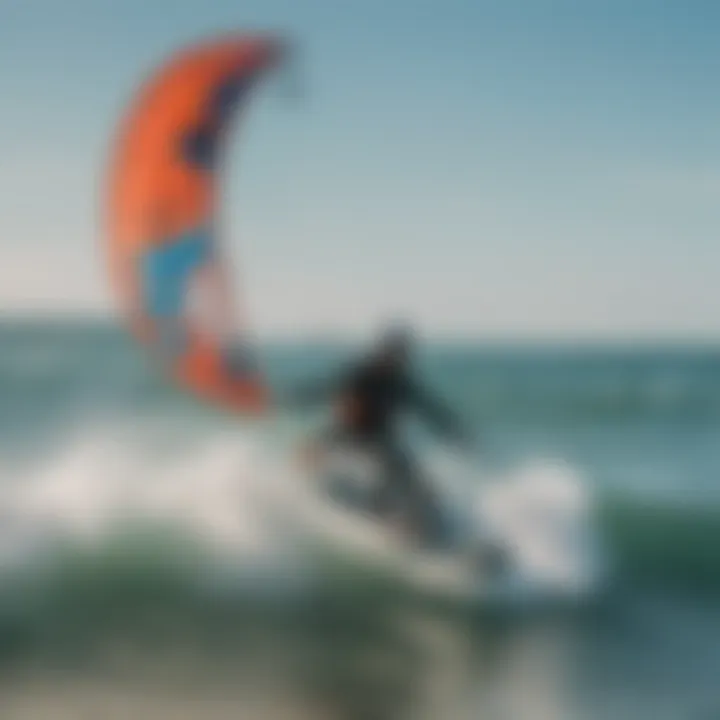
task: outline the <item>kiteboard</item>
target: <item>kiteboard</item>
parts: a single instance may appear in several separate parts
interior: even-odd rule
[[[304,479],[310,500],[305,513],[307,532],[321,547],[353,564],[371,567],[424,590],[469,599],[514,601],[582,598],[598,586],[602,574],[601,545],[592,519],[591,502],[580,479],[566,468],[554,465],[529,467],[507,477],[492,479],[468,468],[461,479],[458,468],[425,461],[436,492],[443,531],[426,539],[409,530],[401,515],[378,513],[372,508],[380,472],[372,457],[344,451],[330,454],[305,469]]]

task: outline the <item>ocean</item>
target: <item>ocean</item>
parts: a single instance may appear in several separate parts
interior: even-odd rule
[[[716,720],[720,712],[720,347],[430,343],[419,358],[422,376],[476,428],[483,465],[504,473],[525,462],[561,461],[586,483],[612,568],[610,582],[580,605],[507,608],[439,600],[364,569],[331,561],[309,563],[282,522],[267,520],[260,491],[274,484],[263,474],[322,419],[318,415],[280,412],[261,422],[233,417],[196,403],[166,381],[121,329],[107,322],[7,320],[0,323],[0,706],[1,718],[378,718],[488,718],[492,720]],[[274,388],[289,388],[337,369],[352,349],[328,343],[263,344],[259,352]]]

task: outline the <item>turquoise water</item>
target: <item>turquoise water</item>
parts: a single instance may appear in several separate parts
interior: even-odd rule
[[[191,538],[144,524],[120,536],[102,537],[80,551],[74,541],[26,561],[12,548],[2,549],[12,560],[14,579],[4,581],[0,622],[1,654],[10,666],[42,674],[59,665],[105,674],[118,641],[129,648],[127,666],[138,667],[138,656],[151,663],[151,650],[193,654],[199,664],[244,673],[249,662],[262,677],[282,676],[299,688],[295,704],[320,702],[331,717],[452,717],[610,719],[720,717],[716,677],[720,654],[720,347],[502,347],[464,344],[427,347],[420,361],[424,377],[478,429],[484,463],[499,468],[542,458],[562,459],[584,477],[598,496],[597,512],[616,566],[611,589],[580,608],[517,614],[483,608],[441,605],[378,578],[334,567],[308,590],[291,564],[271,583],[269,571],[231,582]],[[259,428],[196,404],[165,382],[119,329],[101,324],[6,322],[0,325],[0,474],[4,487],[41,485],[46,499],[54,486],[64,488],[62,501],[45,499],[3,507],[3,528],[32,527],[51,516],[69,526],[97,527],[104,505],[93,493],[117,491],[127,478],[160,477],[200,492],[249,432],[274,438],[282,427],[312,426],[310,417],[280,417],[273,428]],[[279,344],[261,349],[273,386],[286,388],[337,367],[350,349]]]

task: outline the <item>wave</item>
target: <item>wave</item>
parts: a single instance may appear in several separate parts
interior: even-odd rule
[[[0,467],[0,573],[23,571],[30,565],[47,567],[48,558],[63,547],[61,566],[68,558],[87,559],[100,579],[115,578],[114,563],[124,558],[142,574],[147,562],[168,566],[168,571],[185,573],[203,567],[217,569],[244,568],[252,575],[259,567],[274,568],[279,577],[299,579],[305,567],[287,514],[300,506],[298,479],[288,474],[278,428],[258,428],[256,432],[176,423],[171,426],[161,417],[76,428],[57,451],[37,456],[35,463],[18,465],[6,460]],[[595,513],[612,550],[613,560],[624,582],[649,583],[667,590],[720,591],[720,507],[654,502],[607,493],[596,501]],[[541,463],[536,472],[517,471],[504,497],[495,493],[499,509],[535,494],[563,493],[560,473],[543,471]],[[434,458],[438,476],[443,476],[441,458]],[[272,572],[263,575],[269,583]]]
[[[0,360],[0,428],[4,444],[26,438],[33,452],[19,465],[0,455],[0,648],[20,647],[39,638],[105,637],[113,627],[142,636],[151,626],[182,634],[190,627],[211,629],[252,626],[252,618],[284,605],[307,606],[308,593],[343,594],[349,603],[368,606],[383,598],[397,598],[397,585],[357,568],[318,574],[274,503],[276,498],[291,491],[277,467],[263,458],[277,456],[280,450],[248,435],[248,428],[217,419],[162,380],[121,334],[107,328],[19,328],[0,328],[4,356]],[[624,428],[632,422],[713,425],[720,417],[720,356],[712,349],[672,353],[541,354],[518,349],[501,353],[456,348],[430,352],[425,361],[430,380],[472,417],[489,426],[523,424],[544,429],[556,424],[603,423]],[[658,502],[614,494],[600,497],[597,509],[602,533],[609,544],[617,585],[666,595],[684,593],[693,597],[720,596],[720,508]],[[338,352],[268,347],[265,361],[275,384],[284,385],[317,373],[338,361]],[[51,445],[43,434],[46,427],[56,436]]]
[[[611,543],[619,579],[626,584],[674,594],[689,594],[714,597],[720,596],[720,507],[686,503],[622,498],[615,495],[605,498],[601,512],[603,527]]]

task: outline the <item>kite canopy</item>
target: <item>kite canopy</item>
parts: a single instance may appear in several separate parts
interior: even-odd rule
[[[278,40],[266,37],[235,36],[222,38],[186,49],[161,68],[141,90],[123,122],[112,162],[109,195],[109,256],[113,282],[133,333],[156,356],[179,383],[200,397],[240,412],[260,413],[267,405],[267,388],[250,354],[247,340],[237,334],[240,319],[231,296],[229,273],[218,245],[216,214],[218,193],[217,174],[223,157],[224,141],[233,114],[262,75],[281,59],[284,48]]]

